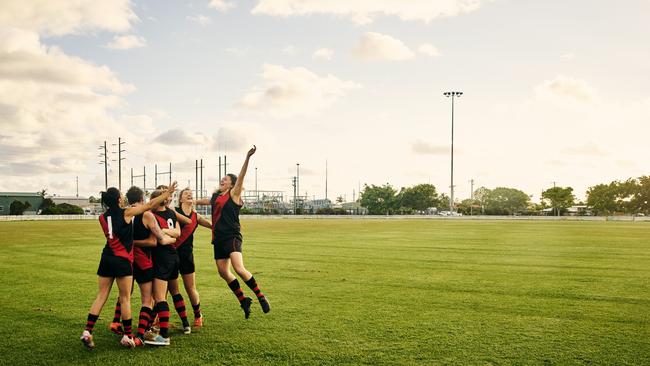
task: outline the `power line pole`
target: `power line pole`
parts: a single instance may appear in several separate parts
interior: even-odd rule
[[[446,97],[451,97],[451,158],[451,170],[450,201],[450,211],[454,213],[454,103],[455,97],[460,97],[464,92],[452,91],[443,93]]]
[[[326,159],[325,180],[325,198],[327,201],[328,197],[328,162]]]
[[[107,190],[108,186],[108,178],[107,180],[108,168],[107,149],[107,145],[106,141],[104,141],[103,148],[103,153],[100,153],[99,156],[104,158],[102,163],[100,160],[100,164],[103,164],[105,169],[105,190]],[[98,147],[101,151],[102,147],[102,146]]]
[[[121,193],[122,188],[121,183],[121,164],[122,160],[126,160],[125,159],[121,157],[121,153],[126,151],[127,150],[122,150],[122,145],[126,143],[127,142],[122,141],[120,136],[119,138],[118,136],[118,144],[112,144],[112,146],[117,146],[117,152],[113,152],[114,154],[117,153],[118,155],[118,159],[112,161],[117,161],[118,163],[118,187]]]
[[[470,216],[474,215],[473,214],[474,196],[474,183],[475,183],[474,179],[471,179],[470,181],[471,189],[471,193],[470,210]]]
[[[77,175],[76,177],[76,196],[78,199],[79,195],[79,180]]]
[[[195,162],[195,198],[198,199],[199,197],[199,187],[198,168],[198,159],[196,159]]]
[[[203,183],[203,170],[204,168],[203,161],[204,160],[200,159],[200,167],[199,165],[200,173],[200,197],[202,200],[203,196],[203,190],[204,192]]]
[[[297,196],[296,192],[297,184],[297,177],[295,176],[293,177],[292,178],[293,193],[294,199],[293,198],[294,208],[294,215],[297,215]]]
[[[258,190],[258,169],[259,168],[255,167],[255,187],[256,197],[260,198],[259,197]]]

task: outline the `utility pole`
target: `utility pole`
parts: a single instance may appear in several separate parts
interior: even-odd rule
[[[474,179],[471,179],[470,181],[471,189],[471,193],[470,210],[470,216],[473,215],[474,191],[474,183],[475,183]]]
[[[328,197],[328,162],[326,159],[325,180],[325,198],[327,201]]]
[[[76,177],[76,196],[78,199],[79,195],[79,180],[77,175]]]
[[[258,187],[258,169],[259,168],[255,167],[255,188],[256,196],[259,200]]]
[[[294,198],[293,203],[294,201],[294,215],[298,214],[297,213],[297,199],[296,195],[297,181],[297,177],[295,176],[293,177],[292,178],[293,193]]]
[[[299,185],[300,181],[299,183],[300,177],[299,172],[300,164],[298,163],[296,164],[297,168],[297,173],[296,178],[297,176],[296,185],[296,191],[298,196],[300,196]]]
[[[105,169],[105,189],[106,191],[108,187],[107,170],[108,172],[107,145],[106,141],[104,141],[103,148],[103,152],[99,154],[99,157],[103,157],[103,163],[101,160],[99,164],[103,164]],[[98,147],[101,151],[102,147],[102,146]]]
[[[118,187],[121,193],[122,190],[121,181],[121,164],[122,160],[126,160],[121,156],[122,152],[126,152],[127,151],[122,149],[122,145],[126,143],[127,142],[122,141],[120,136],[119,138],[118,136],[118,144],[112,144],[112,146],[117,146],[117,152],[113,152],[114,154],[117,153],[118,155],[118,159],[116,160],[112,160],[118,162]]]
[[[199,190],[198,192],[199,187],[198,170],[198,159],[196,159],[195,162],[195,198],[198,199],[199,197]]]
[[[203,183],[203,170],[204,168],[203,161],[204,160],[200,159],[200,167],[199,165],[200,173],[200,193],[199,198],[202,199],[203,197],[203,190],[204,192]]]
[[[451,158],[451,170],[450,201],[450,212],[454,212],[454,103],[455,97],[459,97],[462,96],[463,92],[456,91],[447,92],[443,93],[446,97],[451,97]]]

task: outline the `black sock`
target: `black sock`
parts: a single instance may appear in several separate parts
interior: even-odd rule
[[[229,283],[228,284],[228,285],[239,301],[241,304],[245,299],[245,297],[240,285],[237,279],[235,279]]]
[[[112,322],[115,323],[119,323],[121,319],[121,305],[119,301],[119,299],[116,303],[115,308],[114,317]]]
[[[258,299],[261,298],[265,297],[264,296],[258,286],[253,276],[251,276],[251,278],[247,281],[245,281],[246,285],[255,293]]]
[[[92,333],[94,326],[97,321],[99,317],[99,315],[96,315],[89,313],[87,319],[87,323],[85,329],[91,333]]]
[[[128,336],[128,337],[132,338],[132,319],[123,319],[122,322],[124,329],[124,335]]]
[[[192,306],[192,307],[194,311],[194,319],[201,318],[200,303],[199,304],[193,305]]]
[[[172,296],[175,308],[181,319],[183,326],[185,327],[189,326],[189,323],[187,319],[186,309],[183,297],[179,292],[179,294],[173,295]]]
[[[157,309],[157,314],[159,319],[160,331],[160,335],[165,338],[168,338],[169,316],[170,316],[168,303],[165,300],[156,304],[155,308]]]

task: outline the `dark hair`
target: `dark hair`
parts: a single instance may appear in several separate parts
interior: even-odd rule
[[[235,183],[236,184],[238,177],[234,174],[230,173],[226,175],[231,178],[231,181],[234,187]]]
[[[116,187],[112,187],[107,189],[107,191],[101,193],[101,201],[103,206],[108,209],[120,209],[119,204],[120,192]]]
[[[144,194],[144,192],[139,187],[133,186],[127,191],[126,196],[129,203],[130,204],[134,204],[143,200]]]
[[[187,187],[188,188],[185,188],[179,192],[178,197],[178,203],[180,207],[181,203],[182,196],[185,191],[190,191],[191,193],[191,188]]]
[[[163,193],[163,191],[159,189],[158,189],[154,191],[153,191],[150,196],[150,200],[154,199],[162,195]],[[164,206],[165,205],[165,201],[163,200],[160,204],[160,206]]]

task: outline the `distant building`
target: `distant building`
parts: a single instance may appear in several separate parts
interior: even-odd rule
[[[315,213],[320,209],[324,209],[331,208],[332,206],[332,202],[328,199],[314,199],[312,200],[304,201],[303,205],[302,203],[303,210],[310,213]]]
[[[10,215],[10,207],[12,203],[16,200],[22,202],[27,202],[31,205],[24,213],[24,215],[30,215],[36,214],[44,199],[36,192],[0,192],[0,215]]]
[[[360,206],[362,205],[358,202],[348,202],[341,204],[341,208],[345,210],[348,214],[357,215],[366,215],[368,212],[367,208]]]
[[[46,198],[50,198],[56,205],[63,204],[63,203],[76,206],[83,208],[90,206],[89,198],[72,196],[50,196]]]

